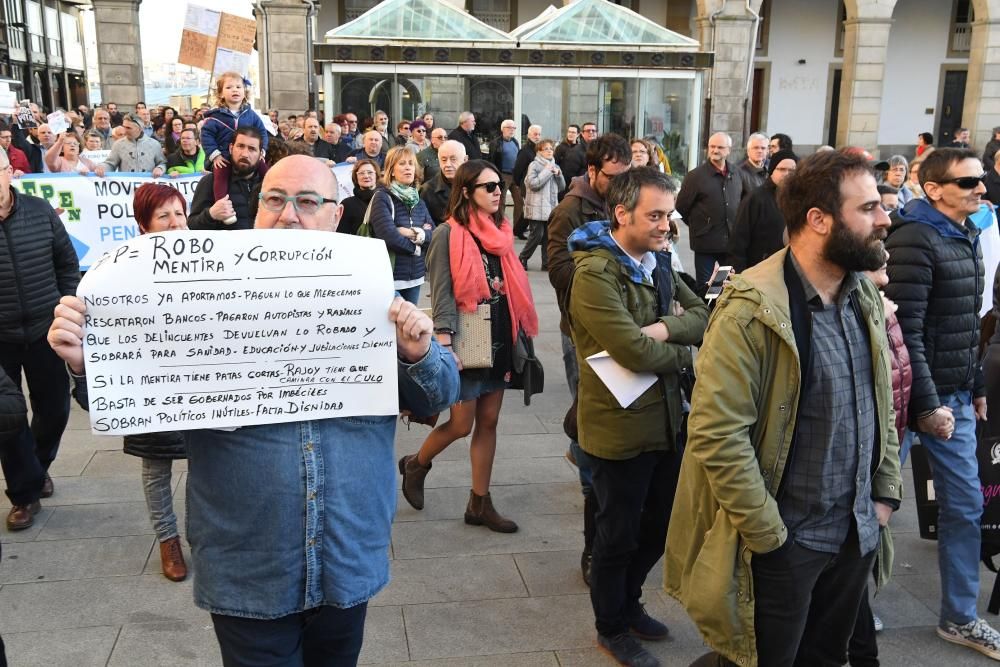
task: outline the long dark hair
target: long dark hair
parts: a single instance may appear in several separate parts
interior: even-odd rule
[[[469,222],[471,209],[475,206],[472,200],[472,195],[476,182],[483,171],[490,170],[497,174],[502,193],[500,208],[491,216],[495,224],[499,227],[504,220],[503,182],[495,166],[484,160],[473,160],[460,165],[452,181],[452,188],[448,208],[449,216],[463,226],[468,226]]]

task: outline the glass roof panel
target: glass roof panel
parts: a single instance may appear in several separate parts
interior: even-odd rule
[[[604,0],[576,0],[555,13],[545,24],[520,36],[521,41],[568,43],[605,43],[645,45],[698,45],[696,41],[662,27],[650,20],[628,9]]]
[[[331,39],[344,38],[424,41],[429,40],[446,40],[466,42],[512,42],[507,34],[480,21],[466,12],[443,0],[385,0],[354,20],[328,32],[326,38]]]

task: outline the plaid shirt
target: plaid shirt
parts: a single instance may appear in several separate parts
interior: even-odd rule
[[[871,495],[871,465],[875,433],[875,409],[872,361],[864,325],[851,301],[851,295],[859,286],[860,276],[856,273],[847,274],[834,304],[824,305],[819,295],[803,274],[793,255],[792,262],[802,281],[811,316],[810,367],[800,399],[792,459],[778,500],[781,515],[798,545],[821,552],[838,553],[847,538],[852,519],[856,524],[862,554],[867,554],[878,545],[879,527]]]

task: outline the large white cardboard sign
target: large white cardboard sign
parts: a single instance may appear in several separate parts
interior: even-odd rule
[[[394,325],[387,318],[394,294],[391,267],[382,241],[328,232],[296,230],[245,230],[216,232],[173,232],[140,236],[113,249],[94,263],[81,282],[77,294],[87,305],[84,348],[92,430],[98,434],[125,434],[201,428],[227,428],[247,425],[363,415],[393,415],[398,412],[397,359]]]

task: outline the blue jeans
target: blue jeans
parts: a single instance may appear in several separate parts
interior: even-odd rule
[[[935,493],[939,504],[938,533],[939,569],[942,589],[941,620],[961,624],[977,619],[977,598],[979,591],[979,569],[981,538],[980,519],[983,507],[983,497],[980,486],[977,456],[976,422],[969,390],[942,397],[942,405],[951,407],[955,420],[955,430],[950,440],[942,440],[924,432],[919,433],[921,443],[925,446],[931,465]]]
[[[419,304],[420,292],[422,285],[414,287],[396,290],[404,300],[414,304]]]
[[[727,262],[725,253],[708,253],[694,252],[695,275],[696,281],[699,285],[707,284],[715,268],[715,264],[723,265]]]
[[[362,647],[367,602],[345,609],[330,606],[323,606],[275,619],[267,620],[212,614],[212,619],[225,667],[300,667],[304,665],[320,667],[355,667]]]

